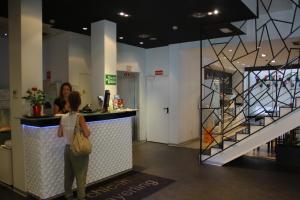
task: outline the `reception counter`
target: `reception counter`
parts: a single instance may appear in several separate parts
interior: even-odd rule
[[[25,163],[25,170],[26,188],[29,193],[41,199],[47,199],[64,193],[64,138],[57,138],[57,131],[60,117],[51,117],[49,118],[21,118],[21,122],[23,131]],[[104,180],[132,169],[132,117],[136,115],[136,111],[124,111],[104,114],[100,113],[87,114],[83,114],[88,124],[91,131],[90,139],[92,143],[93,147],[90,157],[89,167],[88,171],[87,184],[90,184]]]

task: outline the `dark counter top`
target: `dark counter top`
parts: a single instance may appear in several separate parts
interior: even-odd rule
[[[121,118],[129,117],[137,115],[136,114],[136,110],[123,110],[125,111],[120,111],[108,113],[92,113],[88,114],[84,113],[80,113],[85,117],[86,122],[89,122],[107,120]],[[23,117],[20,120],[22,125],[27,125],[39,127],[54,126],[59,124],[60,122],[60,116],[55,116],[51,117],[43,117],[39,118]]]

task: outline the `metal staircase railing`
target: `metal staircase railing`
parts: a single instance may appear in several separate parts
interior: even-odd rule
[[[201,116],[204,112],[211,111],[205,118],[201,117],[201,119],[204,119],[201,124],[201,138],[205,137],[209,137],[209,142],[204,146],[202,141],[200,145],[200,158],[202,162],[221,152],[218,152],[213,155],[210,154],[211,149],[217,147],[221,148],[223,151],[229,147],[224,148],[224,141],[228,141],[232,137],[237,137],[238,132],[243,132],[249,136],[255,133],[269,124],[265,124],[255,131],[251,133],[251,121],[250,117],[255,119],[257,118],[266,121],[266,117],[272,117],[273,122],[281,117],[279,113],[281,109],[287,107],[293,109],[296,105],[296,101],[300,92],[300,80],[298,76],[300,73],[300,68],[293,68],[293,63],[299,59],[299,57],[295,57],[286,64],[276,69],[268,75],[268,79],[264,78],[259,78],[259,73],[250,72],[245,76],[243,78],[243,83],[246,79],[250,80],[248,76],[253,75],[256,77],[256,81],[253,85],[248,82],[249,86],[234,98],[229,100],[229,104],[225,105],[224,100],[224,95],[222,95],[216,91],[216,94],[220,95],[220,99],[223,100],[223,104],[220,103],[220,108],[208,107],[203,106],[201,109]],[[213,127],[204,127],[208,120],[213,120],[217,120]],[[236,106],[237,98],[242,98],[243,102],[242,105]],[[203,160],[201,155],[211,155]],[[270,91],[270,87],[276,86],[274,91]],[[289,89],[287,86],[287,82],[292,85]],[[218,115],[214,112],[219,108]],[[279,73],[283,77],[277,78]],[[291,80],[295,80],[293,86]],[[256,91],[261,87],[261,91]],[[276,84],[271,86],[270,83]],[[217,132],[216,129],[220,129]]]

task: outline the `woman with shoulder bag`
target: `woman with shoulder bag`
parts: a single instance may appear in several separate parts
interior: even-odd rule
[[[72,187],[74,179],[76,177],[78,199],[81,200],[85,199],[85,192],[87,172],[88,171],[89,155],[91,148],[91,146],[88,139],[90,135],[90,132],[88,127],[83,116],[78,113],[79,105],[80,107],[81,101],[80,94],[77,92],[70,92],[68,99],[70,108],[70,112],[62,117],[58,131],[58,137],[64,137],[66,146],[65,145],[64,160],[64,181],[65,195],[66,199],[72,199],[73,197]],[[90,151],[85,151],[81,152],[79,146],[83,144]],[[77,140],[77,136],[81,136],[81,140]],[[74,151],[74,149],[79,149],[79,152]],[[85,142],[81,143],[82,139]],[[79,141],[79,144],[74,142]]]

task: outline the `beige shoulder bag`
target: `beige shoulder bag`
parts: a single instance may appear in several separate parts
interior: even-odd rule
[[[74,130],[73,140],[70,147],[72,152],[75,156],[83,156],[88,155],[91,153],[92,147],[91,143],[88,138],[85,137],[83,133],[81,127],[80,129],[79,118],[79,114],[76,118],[76,124]]]

